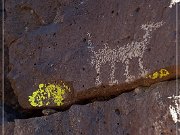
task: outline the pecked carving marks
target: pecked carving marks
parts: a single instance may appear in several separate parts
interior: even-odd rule
[[[118,84],[118,80],[115,79],[115,74],[116,66],[115,66],[117,62],[120,62],[124,64],[125,66],[125,71],[124,75],[126,76],[126,80],[124,81],[128,82],[133,81],[135,78],[135,76],[131,75],[130,74],[129,68],[130,60],[134,58],[138,58],[138,62],[140,74],[140,77],[144,77],[147,73],[147,71],[144,67],[143,65],[143,61],[142,61],[144,53],[147,48],[147,46],[150,42],[151,36],[154,30],[155,30],[163,25],[163,21],[160,21],[162,22],[143,24],[141,27],[145,32],[143,36],[141,41],[133,41],[130,43],[121,47],[119,46],[116,48],[111,49],[106,42],[104,45],[104,48],[95,51],[94,46],[92,40],[91,34],[89,32],[88,35],[88,47],[90,50],[92,54],[91,59],[91,65],[95,67],[97,75],[95,84],[97,85],[95,86],[101,85],[102,82],[100,78],[101,68],[104,64],[109,63],[111,68],[110,79],[109,83],[110,85],[114,84]]]
[[[180,110],[179,106],[180,102],[180,95],[178,96],[174,96],[174,94],[172,97],[168,97],[168,98],[173,100],[171,101],[175,104],[173,105],[169,105],[169,111],[171,115],[174,122],[175,123],[180,122],[180,117],[179,119],[180,114]]]
[[[171,9],[174,4],[175,6],[175,4],[180,2],[180,0],[171,0],[171,2],[169,6]]]

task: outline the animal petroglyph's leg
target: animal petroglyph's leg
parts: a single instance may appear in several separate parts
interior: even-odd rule
[[[138,60],[139,65],[140,69],[140,73],[141,71],[140,76],[143,77],[146,75],[147,75],[148,71],[147,72],[145,68],[144,70],[142,58],[141,56]]]
[[[129,82],[134,80],[135,78],[135,76],[129,75],[129,59],[126,59],[125,62],[125,67],[126,65],[125,70],[124,76],[125,74],[126,78],[125,82]]]
[[[115,72],[115,62],[113,60],[111,63],[111,69],[110,80],[109,84],[110,82],[110,85],[114,84],[118,84],[118,80],[116,80],[114,76]]]
[[[97,62],[95,66],[97,75],[96,78],[95,86],[96,85],[97,86],[101,85],[102,82],[100,80],[100,64]]]

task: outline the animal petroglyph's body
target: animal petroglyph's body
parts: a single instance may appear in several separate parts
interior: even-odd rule
[[[130,43],[121,47],[119,46],[116,48],[111,49],[106,42],[104,45],[104,48],[100,49],[96,51],[94,49],[90,33],[88,33],[88,47],[93,55],[91,57],[91,64],[95,67],[97,74],[95,85],[99,85],[102,83],[100,79],[100,70],[102,65],[108,63],[110,63],[111,71],[110,75],[110,79],[109,84],[117,84],[118,82],[119,81],[115,79],[115,71],[116,69],[115,64],[118,62],[125,64],[125,71],[124,75],[126,76],[126,82],[132,81],[132,80],[136,77],[129,74],[129,69],[130,59],[137,58],[138,58],[139,69],[140,71],[140,75],[143,76],[147,74],[147,71],[144,69],[142,60],[143,56],[148,44],[150,43],[150,40],[152,32],[164,24],[162,23],[164,22],[160,21],[162,22],[145,24],[141,26],[141,29],[145,30],[145,34],[143,36],[142,40],[138,42],[139,41],[133,41]]]

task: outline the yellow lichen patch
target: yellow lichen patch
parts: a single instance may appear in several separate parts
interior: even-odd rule
[[[154,79],[161,78],[168,76],[170,73],[165,69],[161,69],[158,71],[154,72],[154,73],[147,76],[146,78]]]
[[[70,93],[70,88],[66,85],[63,83],[57,85],[53,84],[48,83],[50,84],[45,85],[47,84],[39,84],[39,88],[34,92],[33,93],[30,97],[29,95],[29,101],[31,105],[35,107],[48,106],[50,104],[57,104],[55,105],[59,106],[63,105],[63,100],[64,100],[63,96],[65,93],[65,92],[69,91]]]
[[[164,77],[169,75],[169,72],[165,69],[161,69],[160,72],[160,78]]]

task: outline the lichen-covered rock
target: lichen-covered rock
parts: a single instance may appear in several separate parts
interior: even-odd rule
[[[42,12],[42,18],[48,22],[51,22],[36,29],[25,33],[15,42],[10,47],[10,52],[9,50],[11,70],[9,75],[14,91],[18,97],[18,101],[23,108],[34,108],[29,101],[29,97],[37,90],[40,84],[48,84],[48,83],[56,85],[61,82],[68,82],[70,89],[75,97],[77,92],[83,92],[89,89],[105,85],[120,85],[126,82],[130,82],[146,76],[149,73],[154,72],[149,79],[156,79],[162,77],[160,74],[170,75],[166,68],[175,65],[176,44],[175,43],[176,18],[175,11],[175,7],[169,8],[170,2],[169,0],[161,1],[156,1],[152,0],[148,1],[142,1],[136,0],[132,2],[127,1],[111,0],[103,1],[88,0],[84,1],[67,1],[68,6],[64,7],[63,13],[60,7],[56,15],[53,14],[53,10],[49,10],[52,14],[45,15],[46,12]],[[68,103],[69,104],[75,103],[71,99],[67,93]],[[44,107],[55,107],[58,105],[53,103]],[[37,11],[39,11],[41,7],[35,6]],[[47,16],[54,16],[55,21],[50,17]],[[21,17],[17,13],[16,16]]]
[[[149,87],[138,87],[133,91],[129,93],[125,93],[115,98],[105,102],[96,102],[85,105],[76,105],[72,106],[69,110],[62,112],[55,113],[49,116],[45,116],[37,118],[23,119],[15,120],[15,125],[14,134],[17,135],[21,134],[26,135],[36,135],[34,134],[43,135],[80,135],[80,134],[85,135],[128,135],[126,134],[135,135],[143,135],[147,134],[152,135],[161,135],[159,134],[168,135],[175,135],[177,130],[179,133],[179,124],[176,125],[175,121],[173,121],[169,108],[170,105],[175,106],[174,102],[175,101],[167,97],[172,97],[176,90],[175,84],[180,82],[174,80],[155,84]]]
[[[176,75],[180,78],[180,66],[177,67],[179,72],[176,72],[176,25],[178,25],[176,19],[176,5],[179,1],[167,0],[159,1],[151,0],[147,1],[141,0],[126,1],[120,0],[47,0],[43,1],[31,0],[6,0],[5,3],[5,108],[5,128],[4,133],[8,135],[37,135],[83,134],[124,135],[142,135],[146,134],[159,135],[173,135],[179,132],[180,113],[179,108],[180,100],[180,96],[176,95],[179,90],[175,87],[179,80],[175,81]],[[26,109],[40,109],[38,110],[23,110],[19,106],[16,100],[16,95],[21,106]],[[7,72],[11,83],[12,89],[7,78]],[[164,80],[166,82],[157,83]],[[63,112],[57,112],[58,109]],[[103,102],[96,101],[103,100]]]

